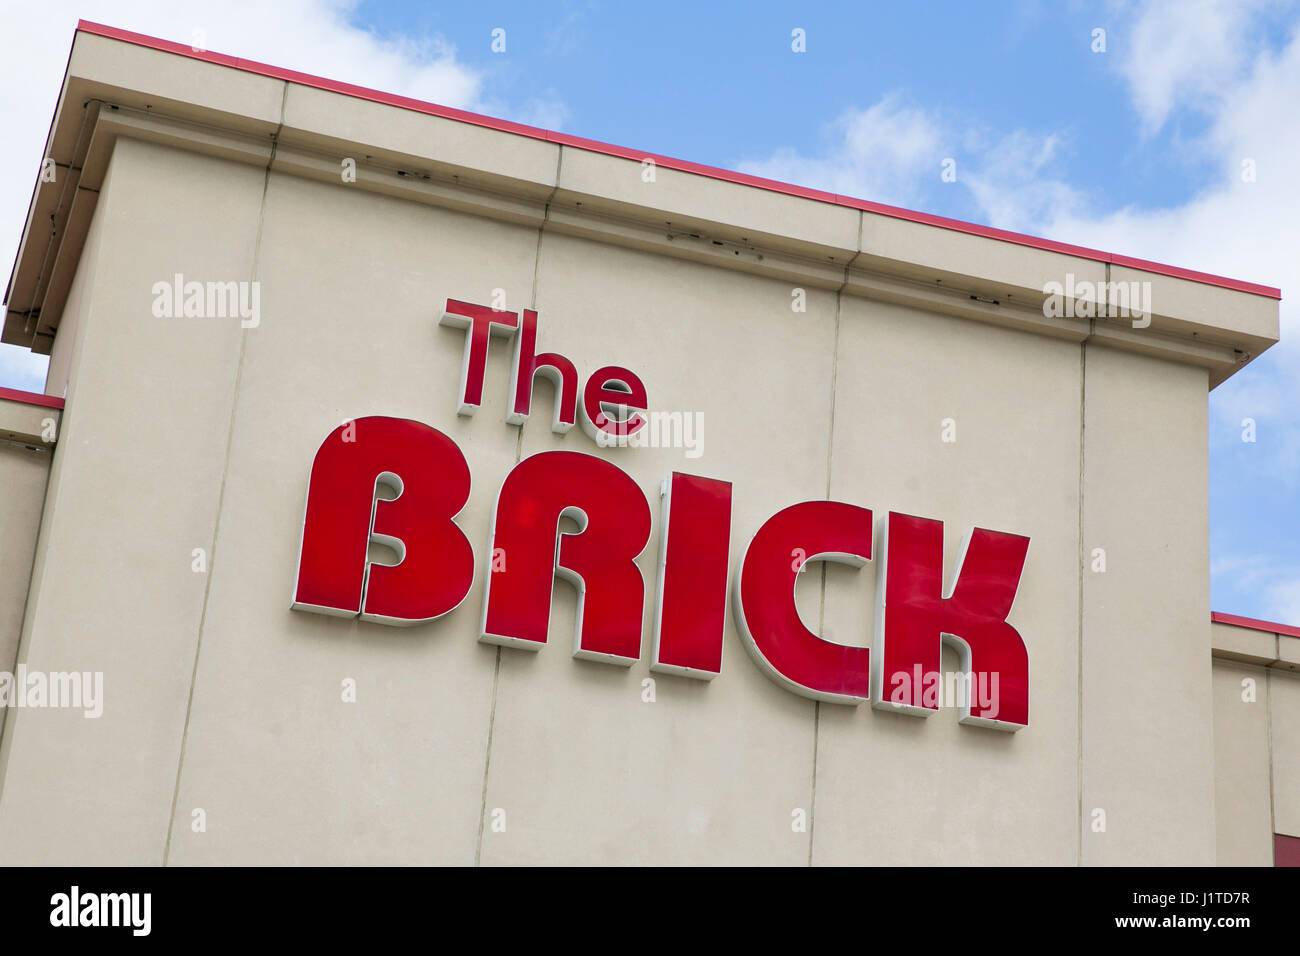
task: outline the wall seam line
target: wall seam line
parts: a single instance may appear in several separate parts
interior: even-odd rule
[[[1083,842],[1085,829],[1084,778],[1085,755],[1084,748],[1084,640],[1085,576],[1087,572],[1087,543],[1085,537],[1086,419],[1086,360],[1087,338],[1080,345],[1079,438],[1079,458],[1077,478],[1078,503],[1077,524],[1078,546],[1076,692],[1076,788],[1077,794],[1076,867],[1083,867]]]
[[[481,864],[481,856],[486,817],[486,809],[490,763],[494,732],[496,705],[497,705],[502,648],[498,644],[495,655],[492,690],[490,705],[488,733],[485,754],[483,777],[481,790],[480,813],[473,865],[478,868]]]
[[[481,795],[480,814],[474,860],[474,867],[480,867],[486,820],[486,809],[492,747],[494,737],[495,717],[499,693],[499,682],[502,654],[502,648],[499,644],[496,649],[487,741]],[[540,276],[540,260],[542,243],[551,203],[559,187],[564,147],[558,145],[555,183],[545,203],[542,221],[538,228],[530,303],[530,307],[536,311]],[[520,463],[522,456],[522,442],[526,421],[518,426],[515,454],[515,464]],[[492,547],[493,541],[488,541],[488,548]],[[512,396],[507,401],[514,401]],[[556,401],[561,400],[557,394]]]
[[[199,624],[192,665],[189,688],[162,863],[164,867],[168,865],[179,798],[179,789],[184,765],[200,656],[209,605],[211,585],[216,569],[216,557],[230,464],[246,348],[248,340],[247,330],[241,327],[239,352],[232,394],[221,481],[219,488]],[[256,283],[260,265],[260,255],[269,186],[280,134],[284,127],[284,117],[289,83],[283,85],[280,112],[280,123],[271,138],[270,153],[264,171],[261,199],[259,205],[250,281]]]
[[[845,281],[836,292],[832,342],[832,363],[830,389],[830,410],[828,428],[828,445],[827,452],[825,498],[830,501],[834,437],[840,318],[840,311],[843,287],[847,284],[848,265],[845,266]],[[820,728],[820,701],[814,700],[814,725],[810,801],[808,820],[808,848],[807,867],[813,867],[816,803],[816,789]],[[824,639],[825,634],[826,562],[819,562],[821,566],[819,622],[819,631]],[[860,213],[859,236],[859,246],[861,234],[861,217]]]
[[[1268,783],[1270,822],[1269,846],[1272,863],[1276,867],[1276,839],[1277,835],[1275,790],[1273,764],[1274,759],[1273,748],[1273,731],[1272,708],[1273,699],[1272,676],[1272,667],[1265,667],[1266,718],[1267,738]],[[1275,642],[1280,640],[1279,635],[1274,635]],[[1280,648],[1275,653],[1280,656]]]

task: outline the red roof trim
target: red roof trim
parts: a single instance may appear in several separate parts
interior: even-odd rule
[[[1280,624],[1261,620],[1216,612],[1212,612],[1211,617],[1212,622],[1237,626],[1255,630],[1295,637],[1300,637],[1300,627]]]
[[[1087,248],[780,182],[538,128],[314,76],[222,54],[196,50],[186,45],[83,20],[76,29],[84,32],[298,84],[522,136],[635,161],[651,159],[661,167],[788,195],[845,206],[871,213],[1047,251],[1056,252],[1280,300],[1282,291],[1275,287],[1238,280]]]
[[[1274,833],[1274,867],[1300,867],[1300,838],[1280,833]]]
[[[0,400],[12,401],[35,406],[45,407],[62,410],[66,403],[63,398],[8,388],[0,387]]]

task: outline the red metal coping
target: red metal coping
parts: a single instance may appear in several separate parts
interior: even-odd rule
[[[1212,622],[1225,624],[1294,637],[1300,637],[1300,627],[1287,625],[1217,612],[1212,612],[1211,617]]]
[[[1300,867],[1300,838],[1278,833],[1274,833],[1274,867]]]
[[[447,107],[222,54],[196,50],[186,45],[83,20],[76,29],[84,32],[298,84],[556,144],[640,162],[651,158],[657,166],[797,197],[834,204],[899,219],[1047,251],[1051,251],[1280,300],[1282,291],[1274,287],[1243,281],[1055,241],[790,184],[656,154],[639,151]]]
[[[60,397],[28,392],[4,387],[0,387],[0,400],[12,401],[32,405],[57,409],[63,409],[66,401]]]

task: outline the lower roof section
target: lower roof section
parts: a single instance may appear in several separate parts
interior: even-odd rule
[[[57,438],[64,400],[55,396],[42,395],[6,388],[0,388],[0,440],[41,447],[52,447]]]
[[[1300,627],[1234,615],[1215,612],[1211,614],[1211,644],[1214,657],[1295,671],[1300,671]]]

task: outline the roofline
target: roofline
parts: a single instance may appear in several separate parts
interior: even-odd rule
[[[62,397],[35,393],[0,386],[0,400],[17,402],[30,405],[59,409],[64,409],[65,401]]]
[[[1265,621],[1257,619],[1216,612],[1211,612],[1211,622],[1230,625],[1271,633],[1294,637],[1300,637],[1300,627]]]
[[[1279,288],[1220,276],[1060,242],[795,185],[556,132],[319,77],[227,55],[195,50],[187,45],[80,19],[76,31],[87,33],[293,83],[512,134],[638,162],[649,159],[661,167],[718,180],[845,207],[994,240],[1064,254],[1275,299],[1283,298]]]

